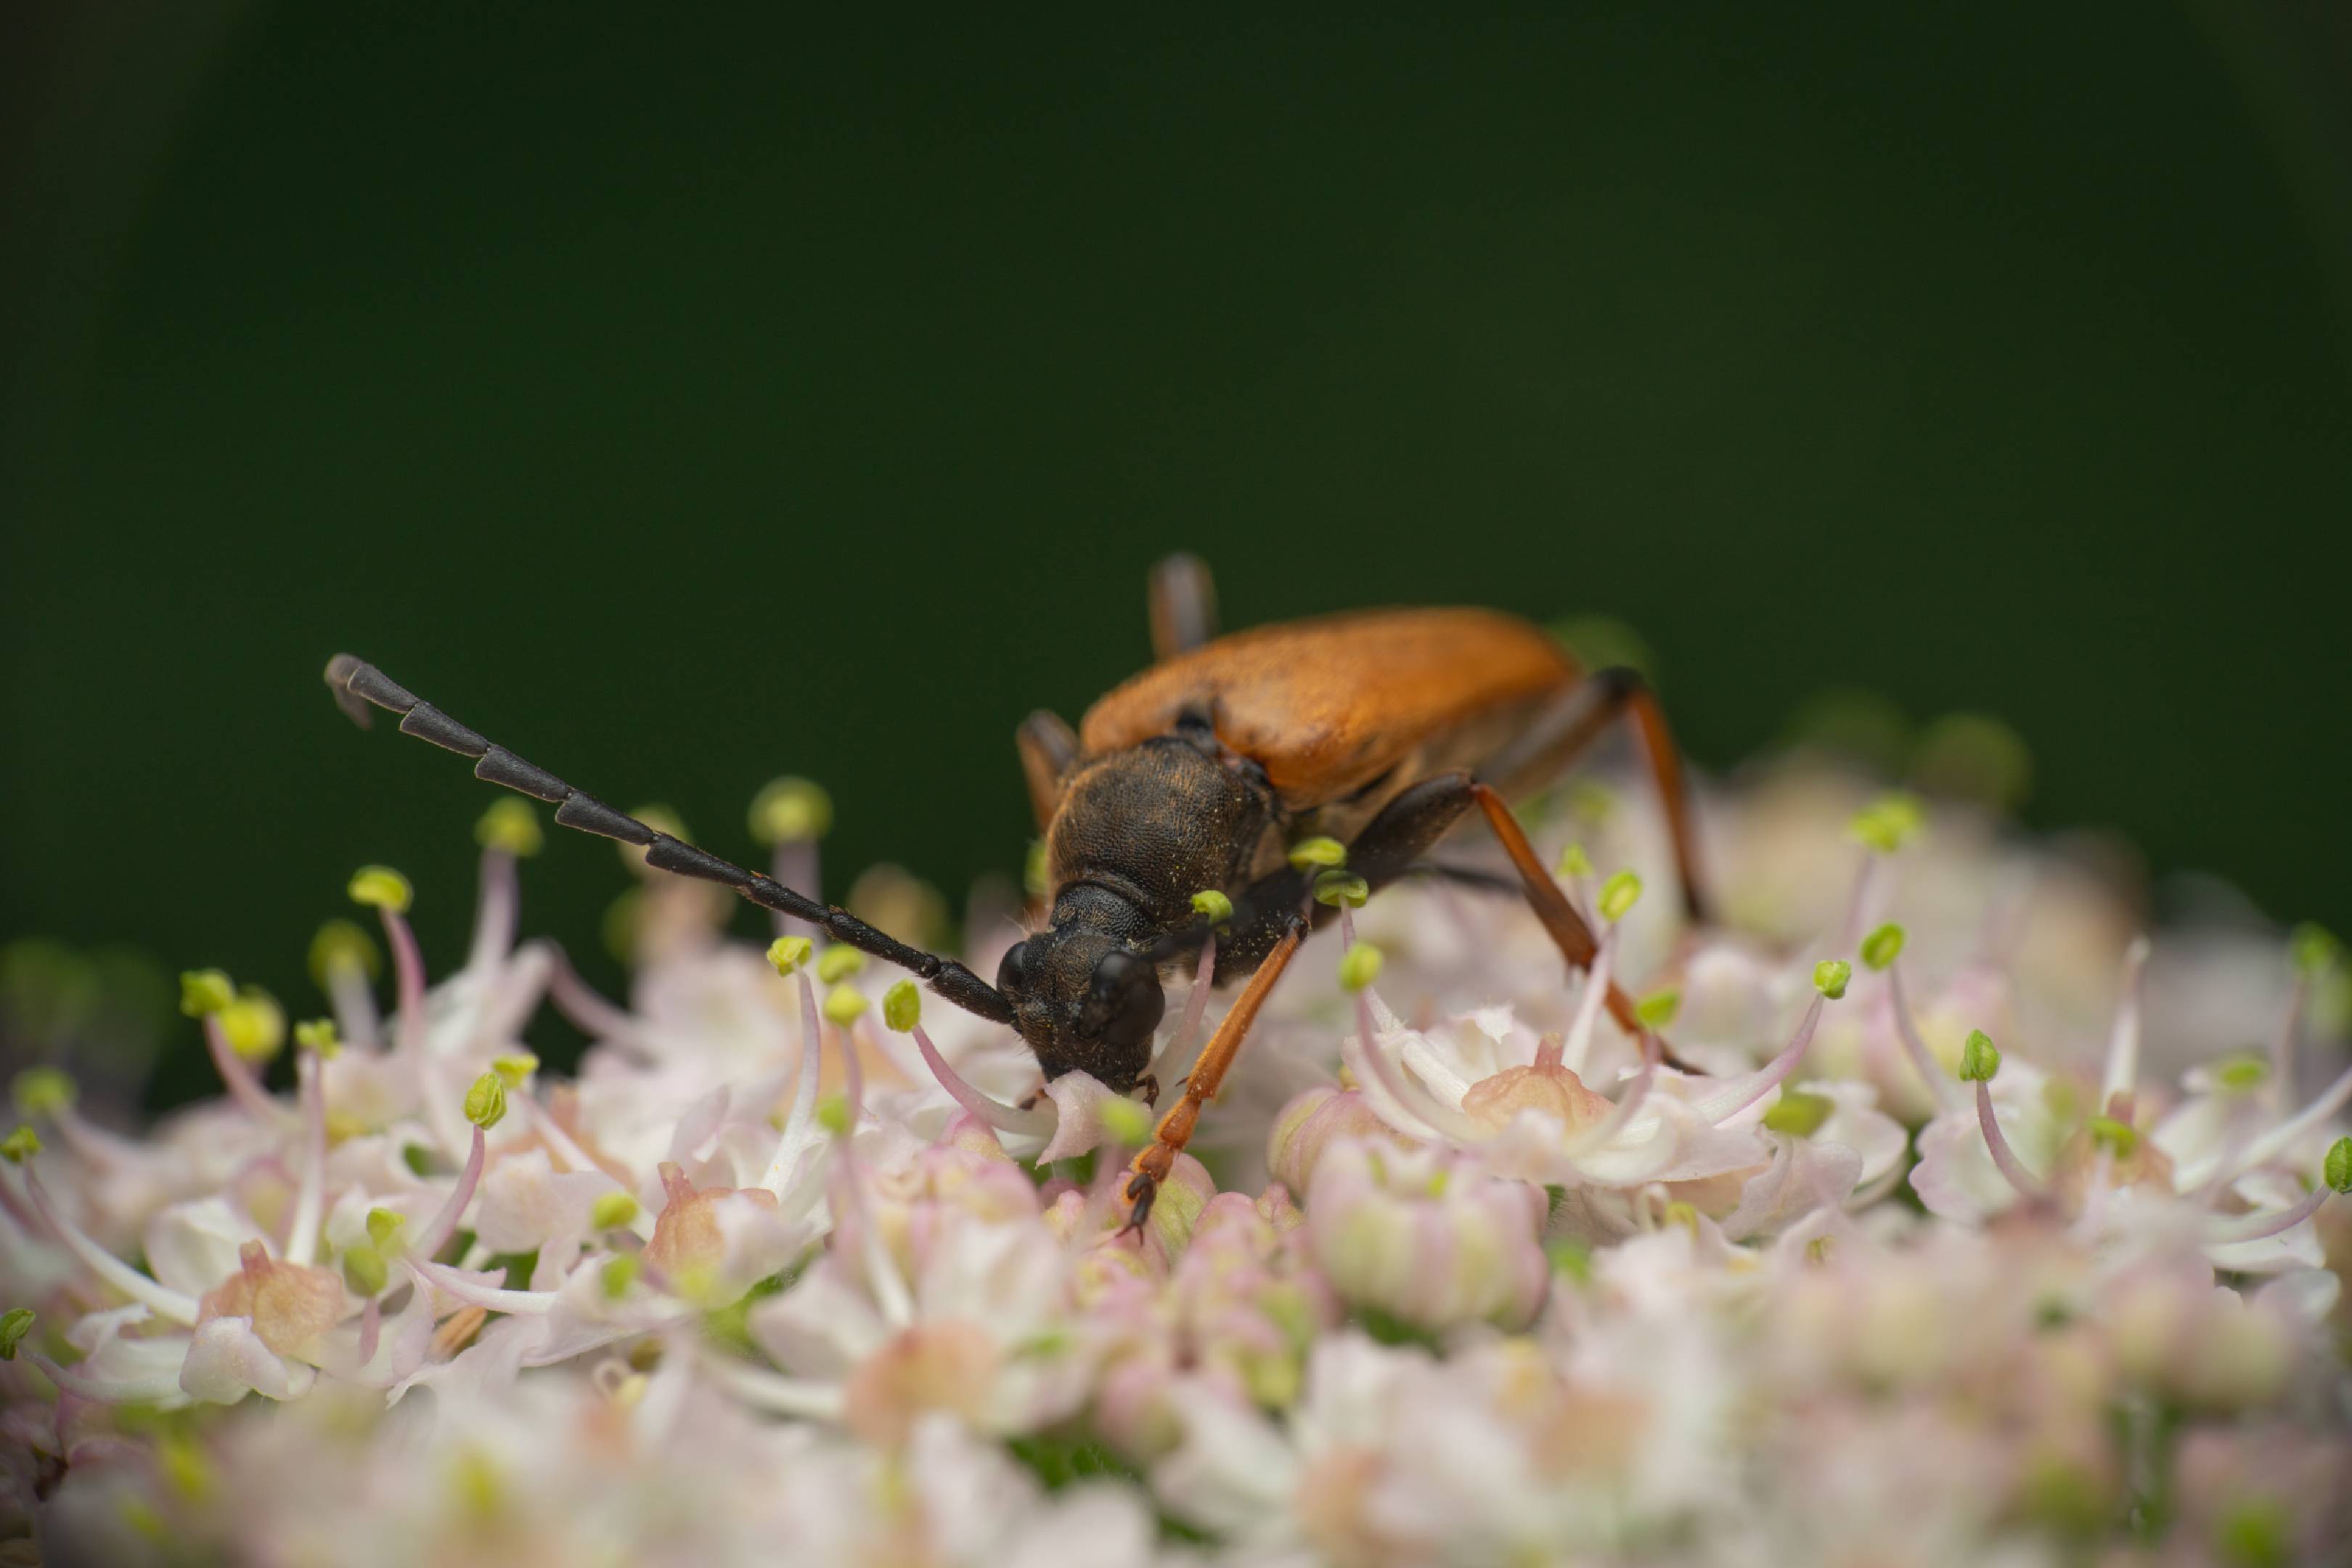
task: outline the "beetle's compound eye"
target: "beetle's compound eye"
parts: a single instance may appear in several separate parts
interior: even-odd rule
[[[1165,1000],[1156,970],[1150,961],[1115,948],[1100,958],[1093,971],[1087,998],[1080,1006],[1078,1023],[1081,1033],[1101,1038],[1115,1046],[1132,1046],[1148,1039],[1163,1016]]]
[[[1017,999],[1026,989],[1026,968],[1029,957],[1029,942],[1024,940],[1015,943],[1006,951],[1001,962],[996,980],[996,989],[1009,999]]]

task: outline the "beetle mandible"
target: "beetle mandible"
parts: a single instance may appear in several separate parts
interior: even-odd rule
[[[1630,668],[1584,672],[1554,638],[1518,618],[1484,609],[1396,609],[1345,614],[1217,636],[1213,587],[1205,566],[1181,553],[1153,568],[1148,597],[1156,664],[1097,701],[1076,731],[1051,712],[1032,713],[1015,737],[1045,848],[1049,905],[1044,924],[1007,951],[993,986],[961,963],[908,946],[848,913],[650,827],[496,745],[351,655],[337,655],[325,673],[343,710],[364,726],[370,703],[399,716],[401,731],[476,760],[476,775],[555,805],[558,824],[646,847],[650,867],[713,881],[919,976],[945,1001],[1017,1029],[1048,1079],[1082,1068],[1116,1091],[1158,1098],[1148,1070],[1164,1005],[1162,973],[1189,958],[1211,964],[1216,984],[1249,977],[1131,1169],[1129,1227],[1140,1226],[1272,987],[1310,929],[1335,912],[1314,899],[1315,865],[1293,865],[1288,847],[1307,836],[1343,842],[1347,868],[1374,890],[1427,865],[1426,854],[1475,808],[1507,852],[1523,895],[1570,967],[1590,967],[1596,935],[1536,857],[1507,801],[1552,782],[1621,715],[1632,719],[1662,798],[1687,914],[1703,920],[1695,833],[1675,746],[1654,693]],[[1606,1005],[1651,1048],[1664,1050],[1614,984]],[[1206,890],[1224,895],[1232,910],[1213,926],[1193,900]]]

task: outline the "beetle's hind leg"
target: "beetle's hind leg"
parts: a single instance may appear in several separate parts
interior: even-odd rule
[[[1478,771],[1505,796],[1516,796],[1551,784],[1622,714],[1632,717],[1667,822],[1686,915],[1696,924],[1708,923],[1707,903],[1680,754],[1654,691],[1638,670],[1619,667],[1601,670],[1568,688],[1511,743]]]
[[[1164,661],[1208,643],[1218,635],[1216,598],[1213,578],[1206,564],[1191,553],[1180,552],[1167,556],[1154,565],[1149,577],[1148,604],[1154,659]]]

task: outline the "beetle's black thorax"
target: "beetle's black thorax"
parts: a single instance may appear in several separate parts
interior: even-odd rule
[[[1181,733],[1159,738],[1083,763],[1068,781],[1047,837],[1049,877],[1055,897],[1051,923],[1102,927],[1132,942],[1193,921],[1192,897],[1202,889],[1236,890],[1281,861],[1280,811],[1262,772],[1245,761],[1219,753],[1213,737]]]

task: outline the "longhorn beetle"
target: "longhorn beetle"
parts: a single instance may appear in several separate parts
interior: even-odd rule
[[[713,881],[921,977],[945,1001],[1018,1030],[1048,1078],[1083,1068],[1117,1092],[1158,1093],[1145,1075],[1164,1005],[1160,973],[1213,941],[1214,983],[1249,977],[1131,1169],[1129,1226],[1139,1226],[1306,931],[1335,912],[1312,898],[1317,866],[1293,864],[1288,846],[1309,835],[1344,842],[1347,868],[1375,890],[1408,871],[1475,807],[1509,856],[1525,898],[1570,966],[1590,967],[1597,937],[1539,861],[1506,802],[1552,781],[1621,714],[1633,721],[1664,806],[1687,914],[1702,920],[1694,830],[1670,731],[1648,686],[1630,668],[1584,673],[1553,638],[1522,620],[1480,608],[1391,609],[1336,616],[1217,636],[1213,583],[1198,560],[1177,554],[1153,568],[1148,598],[1156,663],[1094,703],[1077,730],[1042,710],[1021,723],[1015,738],[1045,849],[1050,907],[1045,924],[1006,952],[993,986],[961,963],[908,946],[847,913],[648,826],[498,746],[353,657],[338,655],[325,672],[341,707],[364,726],[370,703],[398,715],[401,731],[474,759],[477,776],[554,804],[558,824],[646,847],[650,867]],[[1605,1002],[1622,1026],[1652,1042],[1625,994],[1612,985]],[[1213,930],[1193,896],[1211,889],[1231,901]]]

